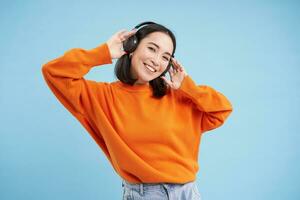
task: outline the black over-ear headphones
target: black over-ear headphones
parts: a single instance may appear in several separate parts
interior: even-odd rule
[[[137,34],[134,34],[123,42],[123,48],[125,52],[129,54],[133,52],[134,52],[138,45],[139,41],[136,35]],[[149,21],[145,21],[147,22],[143,22],[135,26],[134,29],[138,29],[140,27],[144,25],[154,24],[158,24],[157,23]],[[174,67],[172,65],[172,61],[170,60],[168,65],[166,69],[166,70],[160,75],[163,76],[167,73],[170,68],[170,67]],[[172,57],[174,57],[174,53],[173,52]]]

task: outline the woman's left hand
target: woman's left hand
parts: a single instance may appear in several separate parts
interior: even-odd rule
[[[187,74],[184,68],[175,58],[171,58],[172,65],[173,65],[175,69],[174,69],[171,67],[168,72],[170,72],[169,73],[171,80],[169,80],[164,76],[161,77],[162,79],[166,81],[166,82],[170,87],[174,89],[178,89],[180,87],[183,80],[186,75],[187,77]]]

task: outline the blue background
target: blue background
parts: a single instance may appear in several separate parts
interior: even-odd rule
[[[188,73],[197,84],[209,85],[221,92],[233,103],[234,111],[223,126],[205,134],[202,139],[199,159],[200,169],[197,175],[197,183],[203,200],[265,200],[300,199],[299,121],[300,85],[299,71],[300,63],[300,11],[300,1],[188,1],[176,2],[168,0],[136,1],[19,1],[1,1],[0,6],[0,67],[0,104],[1,108],[0,151],[0,199],[7,200],[21,199],[36,200],[70,199],[74,200],[89,199],[121,199],[122,193],[121,180],[108,161],[101,150],[86,131],[53,95],[42,77],[41,68],[43,64],[61,55],[66,51],[75,47],[91,49],[106,41],[117,31],[124,28],[129,30],[142,21],[153,20],[170,28],[177,37],[178,46],[175,56],[183,65]],[[111,82],[115,80],[113,72],[114,64],[93,68],[84,78],[93,80]]]

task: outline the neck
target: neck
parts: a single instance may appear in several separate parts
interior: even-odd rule
[[[149,85],[149,82],[148,82],[144,83],[146,82],[142,83],[141,84],[138,80],[133,84],[136,85]]]

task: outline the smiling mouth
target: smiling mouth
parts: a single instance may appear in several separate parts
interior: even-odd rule
[[[153,73],[157,71],[156,70],[148,65],[144,63],[144,65],[148,70],[149,71]]]

